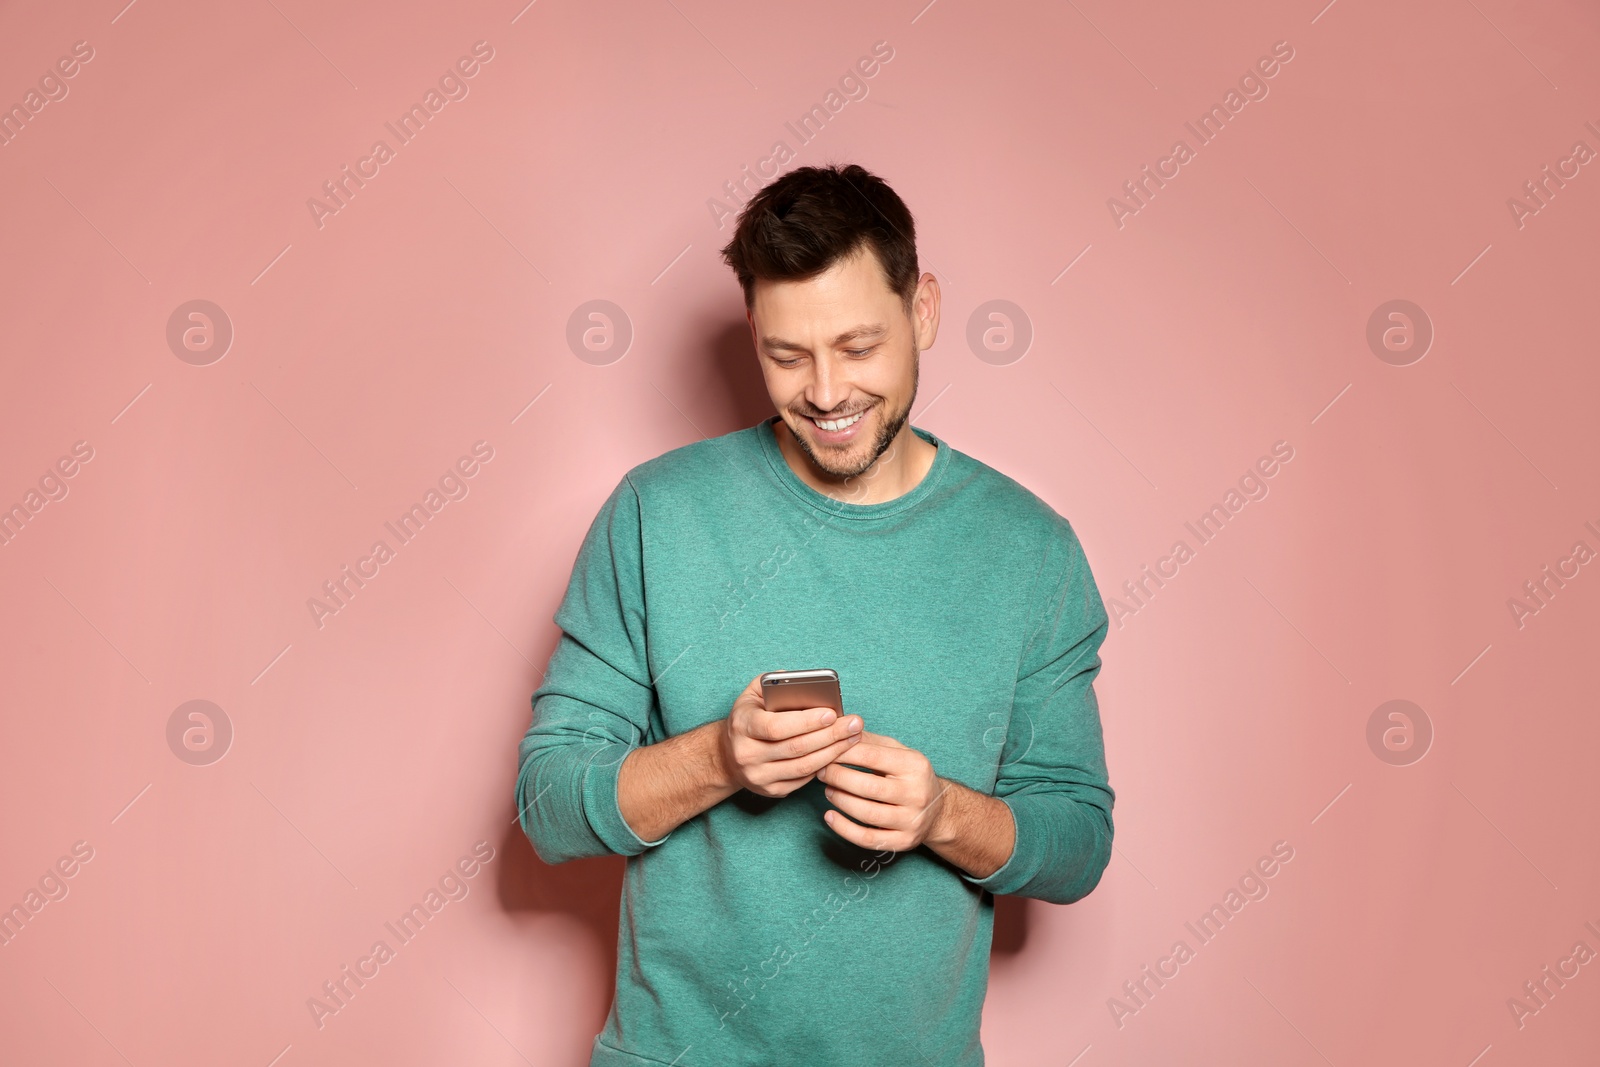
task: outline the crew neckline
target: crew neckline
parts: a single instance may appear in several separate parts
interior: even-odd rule
[[[877,519],[894,515],[914,507],[933,493],[941,481],[950,461],[951,447],[931,432],[912,425],[911,429],[918,437],[937,448],[933,462],[918,484],[909,491],[893,499],[867,504],[859,504],[839,500],[821,492],[803,481],[790,466],[778,443],[773,428],[782,417],[774,414],[753,427],[761,449],[776,480],[803,503],[830,516],[859,521]]]

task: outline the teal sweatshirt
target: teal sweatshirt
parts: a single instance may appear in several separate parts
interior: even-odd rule
[[[1114,794],[1108,783],[1094,682],[1109,618],[1071,524],[1025,487],[918,427],[913,431],[937,448],[932,467],[914,490],[884,503],[844,503],[808,487],[787,464],[774,437],[775,416],[754,426],[678,448],[630,469],[611,492],[584,538],[555,621],[562,631],[520,746],[516,798],[523,828],[544,863],[611,854],[625,855],[614,1004],[594,1045],[589,1067],[982,1065],[979,1024],[988,981],[994,893],[1069,904],[1091,892],[1110,859]],[[748,682],[762,671],[828,667],[839,672],[845,712],[927,756],[936,774],[1005,801],[1016,822],[1015,848],[1004,866],[977,879],[924,846],[902,853],[867,851],[838,836],[822,819],[831,806],[815,778],[783,799],[741,791],[652,842],[641,839],[620,815],[618,769],[627,752],[725,717]]]

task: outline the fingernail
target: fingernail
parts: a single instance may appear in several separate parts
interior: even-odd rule
[[[854,718],[848,726],[848,730],[852,733],[855,733],[861,730],[864,722],[859,718]]]
[[[835,713],[830,709],[825,709],[819,717],[819,721],[823,724],[829,724],[835,717]]]

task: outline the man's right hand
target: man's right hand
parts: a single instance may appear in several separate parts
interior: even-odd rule
[[[718,748],[728,784],[768,797],[783,797],[804,785],[816,772],[839,757],[860,739],[864,720],[858,715],[837,716],[831,707],[777,712],[765,709],[759,674],[735,701],[729,715],[719,723]]]

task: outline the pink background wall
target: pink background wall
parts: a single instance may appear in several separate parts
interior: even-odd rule
[[[109,0],[0,10],[0,104],[41,105],[0,150],[4,229],[0,505],[39,508],[0,548],[5,710],[0,746],[0,905],[48,900],[0,950],[0,1060],[76,1064],[582,1064],[611,997],[621,859],[544,867],[513,823],[514,750],[557,633],[551,619],[584,529],[623,470],[663,451],[769,415],[733,279],[716,257],[738,205],[722,188],[786,147],[790,165],[857,160],[906,197],[947,302],[913,419],[1029,486],[1074,522],[1113,613],[1100,684],[1118,848],[1098,890],[1071,908],[1002,898],[983,1036],[993,1064],[1573,1064],[1594,1062],[1599,1011],[1600,933],[1594,656],[1600,601],[1593,311],[1600,216],[1600,21],[1589,4],[1115,5],[626,3],[226,4]],[[1281,841],[1294,854],[1206,945],[1187,929]],[[1293,454],[1204,546],[1186,529],[1281,441]],[[569,348],[568,317],[602,298],[620,306],[633,334],[625,354]],[[354,998],[318,1026],[307,1001],[382,938],[398,949]],[[788,129],[878,43],[891,54],[806,144]],[[385,130],[480,41],[480,61],[409,144]],[[382,538],[396,551],[356,595],[319,622],[307,604]],[[384,138],[394,151],[336,213],[306,203]],[[1183,138],[1193,155],[1117,221],[1107,203]],[[1399,299],[1432,343],[1369,344],[1369,322]],[[404,946],[384,927],[442,882],[455,896]],[[384,526],[440,485],[457,496],[403,546]],[[1124,992],[1181,939],[1194,953],[1151,997]],[[1123,591],[1182,540],[1193,554],[1148,598]],[[1187,127],[1244,80],[1225,130],[1203,145]],[[1011,348],[969,344],[987,325],[988,301],[1010,301]],[[1547,967],[1570,975],[1540,1006],[1523,988]],[[194,300],[212,301],[211,336],[181,337]],[[1523,591],[1547,566],[1568,574],[1540,604]],[[1549,166],[1569,176],[1540,203],[1523,189]],[[1246,78],[1276,43],[1293,58]]]

